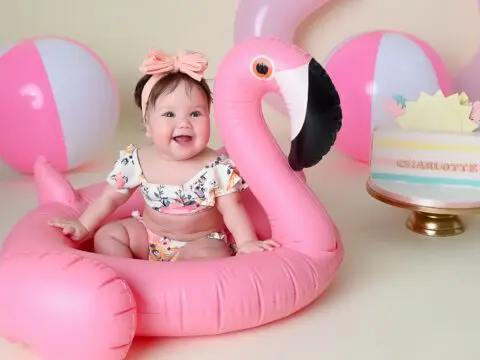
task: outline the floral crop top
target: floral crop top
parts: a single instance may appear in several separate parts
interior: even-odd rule
[[[156,211],[168,213],[192,213],[206,208],[215,206],[215,199],[220,196],[243,190],[248,186],[236,169],[231,159],[224,155],[220,155],[213,161],[209,163],[189,180],[181,185],[163,185],[150,183],[145,178],[138,157],[138,148],[134,145],[130,145],[124,150],[120,151],[120,156],[116,161],[113,169],[106,179],[109,184],[116,187],[121,192],[126,193],[130,190],[140,186],[143,197],[147,205]]]

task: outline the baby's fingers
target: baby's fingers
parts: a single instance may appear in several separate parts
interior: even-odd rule
[[[62,231],[64,235],[70,235],[75,233],[75,228],[72,226],[68,225],[64,227]]]
[[[269,240],[262,241],[265,242],[263,243],[269,244],[276,247],[280,247],[280,244],[274,240],[269,239]]]
[[[272,240],[264,240],[266,241],[262,241],[262,246],[265,250],[269,250],[270,251],[275,249],[276,248],[280,247],[280,244]]]
[[[75,231],[71,237],[72,240],[77,241],[81,240],[81,238],[78,233],[76,230],[76,233]]]
[[[64,220],[58,219],[52,219],[48,221],[48,225],[56,227],[63,228],[69,224],[70,223]]]

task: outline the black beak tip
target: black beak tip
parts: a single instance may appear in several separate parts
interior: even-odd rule
[[[340,104],[340,97],[331,79],[325,70],[316,60],[312,59],[309,65],[309,83],[307,109],[303,126],[296,138],[292,140],[288,161],[291,168],[295,171],[300,171],[306,168],[311,167],[319,163],[324,156],[329,152],[335,141],[342,124],[342,112]]]
[[[296,172],[298,172],[302,171],[305,167],[301,165],[290,155],[289,154],[288,161],[289,165],[292,170]]]

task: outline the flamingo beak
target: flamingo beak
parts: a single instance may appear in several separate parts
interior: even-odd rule
[[[294,171],[299,171],[317,164],[330,150],[336,139],[337,134],[341,127],[342,121],[342,113],[339,95],[327,72],[313,57],[308,63],[296,68],[277,72],[275,76],[290,115],[291,125],[291,146],[288,158],[289,164]]]

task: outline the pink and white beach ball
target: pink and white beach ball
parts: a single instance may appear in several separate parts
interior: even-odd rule
[[[116,83],[103,61],[90,49],[84,45],[70,39],[55,37],[38,37],[25,40],[0,50],[0,158],[13,169],[25,173],[32,173],[35,161],[40,156],[44,156],[58,170],[64,172],[75,168],[91,160],[114,135],[117,127],[119,115],[119,99]]]
[[[381,124],[394,120],[393,115],[388,113],[385,107],[385,101],[399,95],[411,101],[416,101],[421,92],[432,94],[440,89],[446,94],[452,94],[452,85],[450,76],[440,56],[424,41],[408,34],[388,31],[376,31],[362,34],[348,39],[337,47],[330,55],[326,62],[326,69],[335,84],[340,95],[343,112],[343,123],[336,142],[335,147],[351,158],[364,162],[368,162],[370,158],[371,140],[372,131]]]

